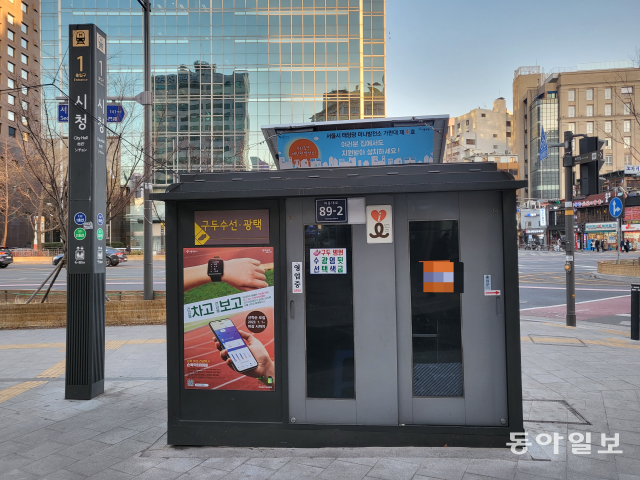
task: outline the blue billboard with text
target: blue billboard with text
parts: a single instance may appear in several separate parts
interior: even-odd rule
[[[283,133],[278,135],[277,142],[280,169],[332,167],[373,166],[425,163],[433,163],[433,129],[427,125],[418,127],[367,129],[294,133]]]

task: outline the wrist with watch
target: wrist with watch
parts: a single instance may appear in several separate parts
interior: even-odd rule
[[[208,261],[207,274],[210,278],[212,282],[221,282],[224,271],[224,261],[220,257],[216,256]]]

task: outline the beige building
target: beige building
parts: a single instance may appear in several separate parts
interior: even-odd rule
[[[640,165],[638,150],[640,139],[640,120],[636,108],[640,83],[640,69],[631,67],[623,68],[605,68],[613,66],[608,63],[601,65],[590,65],[591,70],[552,71],[546,74],[538,67],[520,67],[515,73],[513,85],[514,129],[515,150],[523,160],[520,166],[524,179],[529,180],[529,187],[523,196],[538,199],[564,198],[564,172],[560,165],[563,149],[549,148],[549,159],[540,162],[538,153],[542,126],[548,143],[562,142],[566,130],[598,137],[606,142],[604,149],[605,163],[600,171],[601,176],[624,171],[626,165]],[[577,143],[574,147],[574,155],[580,152]]]
[[[40,97],[39,90],[32,89],[24,90],[23,86],[40,84],[41,59],[40,54],[40,2],[35,0],[0,0],[0,89],[5,90],[0,97],[0,138],[14,137],[20,134],[15,126],[16,122],[25,121],[26,115],[21,115],[25,109],[30,111],[30,117],[38,115],[40,106]]]
[[[444,162],[494,162],[499,164],[499,168],[510,171],[519,179],[518,157],[514,153],[512,131],[512,114],[506,108],[506,100],[501,97],[493,101],[493,109],[485,109],[477,108],[464,115],[450,119]]]

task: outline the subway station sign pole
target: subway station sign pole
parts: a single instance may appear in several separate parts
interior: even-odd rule
[[[69,201],[67,259],[67,322],[65,398],[84,400],[96,397],[104,392],[105,322],[106,178],[106,136],[107,56],[107,35],[93,24],[69,25]]]

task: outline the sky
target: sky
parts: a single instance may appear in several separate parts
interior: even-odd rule
[[[521,66],[541,65],[545,72],[557,67],[577,67],[580,63],[630,60],[640,46],[638,23],[640,16],[640,0],[535,0],[458,0],[454,2],[438,0],[386,0],[387,35],[386,58],[387,117],[445,114],[456,117],[476,108],[491,108],[496,97],[505,97],[508,109],[512,111],[512,83],[515,70]]]

